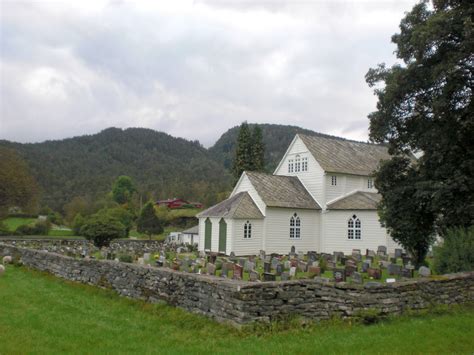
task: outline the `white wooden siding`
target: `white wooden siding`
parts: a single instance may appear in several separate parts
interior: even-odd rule
[[[345,253],[351,253],[352,249],[360,249],[364,254],[366,249],[371,249],[376,251],[379,245],[385,245],[391,253],[397,247],[395,243],[387,243],[391,239],[388,235],[386,229],[381,226],[376,211],[327,211],[322,214],[323,231],[321,248],[323,252],[331,253],[335,251],[341,251]],[[361,240],[349,240],[347,236],[348,232],[348,221],[354,214],[361,220]]]
[[[282,159],[282,162],[275,171],[274,175],[293,176],[298,176],[301,181],[308,191],[319,204],[323,204],[323,192],[324,172],[320,165],[314,158],[300,138],[297,137],[286,154]],[[292,158],[294,163],[294,159],[298,153],[302,159],[304,157],[308,158],[308,170],[306,171],[288,173],[288,160]]]
[[[233,235],[231,251],[232,251],[237,255],[257,255],[262,248],[263,227],[264,221],[263,219],[234,219],[233,222]],[[244,225],[248,220],[251,224],[251,238],[245,239],[244,236]]]
[[[231,197],[240,192],[248,192],[264,216],[265,214],[265,205],[263,201],[245,173],[244,173],[238,183],[235,187],[230,197]]]
[[[275,253],[286,254],[290,251],[291,246],[295,246],[296,250],[306,252],[310,250],[318,250],[319,244],[319,219],[320,211],[312,210],[277,208],[267,208],[265,222],[265,251],[268,253]],[[301,224],[301,239],[290,239],[290,218],[296,212],[300,218]]]

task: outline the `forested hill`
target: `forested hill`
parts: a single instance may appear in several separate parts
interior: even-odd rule
[[[200,201],[208,205],[216,202],[218,198],[217,194],[224,191],[229,191],[231,180],[222,165],[213,160],[210,153],[197,142],[193,142],[149,129],[135,128],[125,129],[109,128],[97,134],[61,140],[30,144],[24,144],[0,141],[0,146],[12,147],[27,161],[34,176],[42,189],[42,203],[59,210],[76,196],[95,198],[103,197],[111,188],[113,182],[119,175],[129,175],[143,192],[155,191],[155,197],[165,198],[177,196],[188,199]]]
[[[302,133],[310,135],[315,135],[320,134],[313,131],[294,126],[270,124],[259,124],[262,130],[263,136],[263,140],[265,147],[265,165],[267,172],[272,173],[283,156],[294,137],[298,133]],[[235,152],[235,146],[239,130],[238,126],[230,129],[222,135],[218,141],[209,150],[214,159],[223,165],[226,169],[231,170],[233,159]],[[249,124],[251,130],[255,124]]]

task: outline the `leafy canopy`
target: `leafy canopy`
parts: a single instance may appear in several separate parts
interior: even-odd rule
[[[104,246],[108,246],[113,239],[121,238],[125,236],[125,227],[120,221],[106,213],[97,213],[87,218],[80,229],[80,235],[84,236],[87,239],[93,241],[94,245],[100,248]]]
[[[474,30],[473,23],[474,7],[467,1],[437,0],[430,7],[426,1],[418,4],[401,21],[400,32],[392,37],[392,42],[397,45],[396,55],[403,63],[387,68],[384,63],[368,71],[366,79],[378,98],[377,110],[369,115],[371,140],[380,143],[388,143],[390,152],[393,156],[392,161],[383,165],[376,175],[376,186],[382,194],[381,217],[393,237],[407,247],[416,247],[420,258],[433,238],[436,224],[441,235],[446,228],[472,225],[474,221],[474,118],[472,91],[474,81]],[[412,150],[422,154],[417,163],[410,164],[407,155]]]
[[[136,190],[131,178],[127,176],[119,176],[115,181],[112,188],[112,195],[114,200],[119,204],[124,204],[130,201],[132,195]]]

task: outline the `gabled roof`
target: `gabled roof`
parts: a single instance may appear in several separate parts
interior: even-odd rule
[[[254,202],[250,195],[246,192],[240,192],[235,195],[213,206],[198,214],[197,215],[198,218],[205,217],[221,217],[241,219],[261,219],[264,217]]]
[[[183,231],[182,234],[199,234],[199,225],[195,225],[197,226],[194,226],[190,228]]]
[[[390,159],[387,147],[381,145],[352,141],[341,138],[322,135],[311,136],[302,134],[297,134],[324,171],[329,172],[368,176],[372,174],[377,168],[381,160],[385,160]]]
[[[381,199],[381,195],[377,193],[362,191],[355,191],[343,197],[328,203],[327,208],[330,210],[376,210],[377,206]]]
[[[250,181],[265,204],[269,207],[297,208],[306,209],[322,209],[315,201],[297,177],[293,176],[286,176],[272,175],[255,172],[245,172]]]

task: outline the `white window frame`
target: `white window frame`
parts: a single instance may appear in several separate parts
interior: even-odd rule
[[[308,159],[307,157],[303,157],[302,160],[302,169],[300,170],[304,171],[308,171]]]
[[[301,220],[297,213],[293,213],[295,214],[290,218],[290,239],[301,239]]]
[[[251,225],[250,221],[246,221],[246,223],[244,225],[244,239],[251,239],[252,229],[252,223]]]
[[[296,155],[295,160],[295,172],[300,172],[301,170],[301,159],[299,155]]]
[[[367,183],[367,187],[368,189],[372,189],[373,187],[373,180],[372,178],[368,178]]]
[[[289,173],[293,173],[294,171],[294,162],[293,164],[294,160],[293,159],[289,159],[288,162],[288,171]]]
[[[361,240],[362,233],[361,232],[361,223],[360,218],[358,218],[355,214],[348,220],[347,225],[348,230],[347,235],[347,239],[350,240]]]
[[[337,176],[335,175],[331,175],[331,186],[337,186]]]

